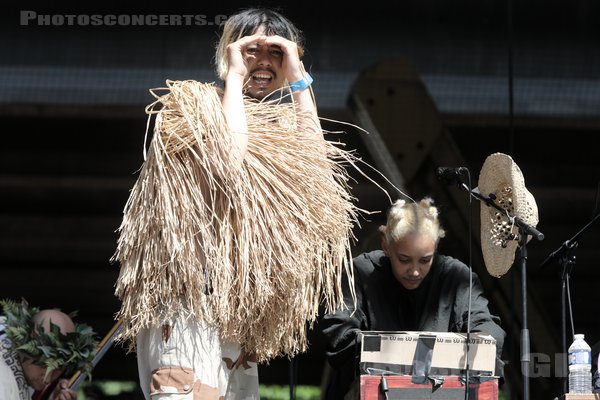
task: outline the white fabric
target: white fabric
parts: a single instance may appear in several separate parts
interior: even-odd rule
[[[28,385],[21,366],[15,355],[10,351],[12,344],[4,332],[5,328],[5,317],[0,315],[0,400],[31,400],[34,390]]]
[[[185,321],[175,320],[172,324],[172,332],[166,344],[163,340],[162,326],[143,330],[137,335],[137,358],[140,384],[146,400],[184,400],[193,399],[193,393],[187,394],[169,394],[151,395],[150,390],[152,372],[162,367],[174,366],[194,369],[194,378],[203,384],[218,388],[218,394],[228,400],[255,400],[259,399],[258,371],[256,362],[249,362],[250,369],[238,368],[230,371],[222,358],[228,358],[234,361],[240,356],[240,344],[228,343],[223,343],[220,339],[217,331],[196,321]]]
[[[0,360],[0,399],[5,400],[21,400],[18,387],[17,382],[11,370],[4,361],[5,360]]]

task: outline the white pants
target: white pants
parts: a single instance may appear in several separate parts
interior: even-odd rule
[[[186,321],[174,320],[172,325],[141,330],[137,338],[137,356],[140,384],[146,400],[259,400],[257,363],[249,362],[236,369],[228,369],[240,357],[241,349],[239,344],[222,342],[217,331],[197,321]]]

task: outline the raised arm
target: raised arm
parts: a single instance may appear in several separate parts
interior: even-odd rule
[[[310,81],[308,73],[305,70],[300,58],[297,43],[273,34],[272,36],[266,36],[264,40],[267,46],[278,46],[282,52],[282,69],[288,82],[292,83],[305,81],[306,82]],[[298,113],[309,117],[310,121],[314,124],[314,128],[317,133],[321,134],[321,129],[315,102],[310,88],[310,84],[300,84],[303,88],[292,92],[293,99],[297,107]]]
[[[244,106],[244,95],[243,88],[248,75],[248,66],[244,56],[247,47],[256,42],[265,35],[259,34],[249,36],[245,36],[227,46],[227,54],[229,63],[228,70],[225,80],[225,85],[223,99],[223,107],[228,126],[236,144],[239,150],[240,160],[242,160],[246,152],[248,137],[248,129],[246,116]]]

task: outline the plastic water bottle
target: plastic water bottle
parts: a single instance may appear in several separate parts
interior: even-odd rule
[[[568,350],[568,355],[569,375],[568,379],[569,383],[569,393],[592,393],[591,353],[591,347],[585,342],[583,334],[575,334],[573,343],[571,345]]]

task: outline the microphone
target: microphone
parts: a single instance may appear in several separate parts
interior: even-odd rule
[[[459,186],[463,183],[460,178],[460,174],[469,170],[465,167],[437,167],[436,175],[441,182],[449,186],[454,185],[459,185]]]

